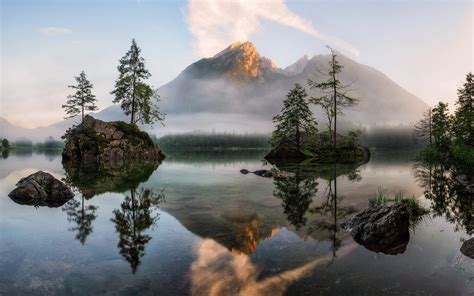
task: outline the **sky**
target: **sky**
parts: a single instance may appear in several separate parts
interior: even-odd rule
[[[473,70],[473,56],[474,38],[473,33],[474,1],[359,1],[355,0],[316,1],[276,0],[272,1],[182,0],[171,1],[123,0],[84,1],[70,0],[0,0],[1,24],[0,116],[18,126],[27,127],[45,126],[62,120],[64,114],[61,107],[70,91],[67,86],[74,83],[74,77],[84,70],[93,84],[100,110],[112,104],[112,91],[116,77],[118,61],[130,47],[132,38],[136,39],[152,75],[149,81],[156,88],[172,80],[190,64],[202,58],[211,56],[235,41],[252,41],[262,55],[271,59],[280,67],[288,66],[306,53],[310,56],[327,53],[326,44],[330,45],[354,60],[380,70],[393,80],[431,105],[441,100],[454,104],[457,88],[461,85],[467,73]]]

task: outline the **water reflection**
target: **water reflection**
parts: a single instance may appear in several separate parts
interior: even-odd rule
[[[141,259],[145,254],[145,245],[152,239],[145,231],[154,226],[159,218],[159,213],[155,211],[161,202],[163,202],[165,197],[163,191],[157,194],[149,189],[142,189],[140,190],[132,189],[121,204],[119,209],[115,209],[111,220],[115,225],[115,229],[119,236],[118,248],[120,253],[130,264],[133,273],[136,273],[138,267],[141,263]]]
[[[349,218],[356,210],[352,205],[344,205],[340,202],[344,199],[344,196],[338,194],[337,187],[338,177],[345,176],[352,183],[359,182],[363,179],[357,165],[338,164],[305,166],[300,164],[286,164],[276,168],[283,173],[276,174],[274,181],[274,195],[278,198],[282,200],[282,206],[289,222],[297,230],[305,226],[306,235],[310,235],[322,239],[327,239],[332,241],[332,248],[334,257],[341,243],[341,239],[338,235],[340,228],[341,220],[345,218]],[[318,195],[319,182],[325,182],[326,184],[323,191]],[[316,204],[312,207],[310,207],[313,202]]]
[[[68,230],[72,231],[77,233],[75,238],[83,245],[84,245],[88,236],[93,232],[93,228],[92,223],[97,217],[96,210],[97,212],[98,207],[93,205],[89,205],[85,206],[85,198],[83,194],[81,197],[81,202],[75,199],[70,200],[62,209],[67,213],[67,219],[70,223],[74,223],[76,225]]]
[[[418,184],[423,188],[425,197],[431,201],[431,210],[435,216],[445,217],[446,220],[455,225],[455,231],[463,230],[469,235],[474,234],[474,194],[467,191],[455,178],[463,173],[457,168],[449,166],[442,162],[435,161],[430,163],[417,162],[413,167]]]
[[[314,176],[306,174],[304,177],[301,173],[300,165],[297,165],[293,172],[284,172],[276,175],[274,179],[274,195],[278,198],[282,200],[282,204],[283,210],[286,215],[289,222],[298,229],[306,225],[307,219],[305,216],[308,210],[314,196],[317,192],[318,183]]]
[[[64,162],[63,165],[66,175],[63,181],[70,186],[81,192],[86,199],[90,199],[94,196],[108,192],[113,192],[122,193],[138,187],[140,183],[146,182],[161,163],[157,161],[139,160],[124,161],[104,164],[98,166],[91,166],[79,165],[69,162]]]
[[[191,289],[192,295],[208,295],[212,296],[229,295],[284,295],[288,288],[306,276],[315,268],[320,265],[330,262],[333,256],[332,254],[325,254],[300,266],[280,273],[272,276],[264,277],[261,276],[261,270],[252,261],[250,257],[244,254],[233,254],[213,240],[205,239],[197,244],[196,253],[197,259],[191,264],[191,277],[192,285]],[[351,253],[355,247],[354,243],[343,247],[339,250],[338,255],[342,257]]]
[[[3,159],[7,159],[9,157],[10,151],[9,149],[2,149],[2,157]]]

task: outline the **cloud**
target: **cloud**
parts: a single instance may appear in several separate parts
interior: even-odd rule
[[[350,44],[336,37],[326,35],[320,32],[314,27],[310,21],[305,19],[290,11],[283,0],[265,1],[260,0],[250,1],[231,1],[209,0],[189,0],[188,5],[187,16],[186,16],[189,29],[195,39],[194,48],[197,54],[201,56],[211,56],[224,48],[230,43],[237,41],[247,41],[252,34],[260,29],[262,20],[269,20],[284,26],[290,27],[310,35],[337,48],[348,52],[355,56],[359,56],[359,50]]]
[[[38,29],[38,33],[39,32],[42,34],[49,36],[55,36],[67,34],[71,34],[72,32],[72,30],[68,28],[62,27],[42,27]]]

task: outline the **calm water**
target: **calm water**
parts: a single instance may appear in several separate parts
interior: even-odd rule
[[[12,152],[0,160],[0,295],[253,295],[474,295],[474,262],[459,251],[463,241],[470,238],[474,229],[472,196],[458,196],[442,168],[417,167],[411,160],[413,155],[376,151],[369,163],[359,167],[334,166],[308,169],[294,166],[288,178],[277,180],[239,174],[240,169],[271,168],[261,162],[263,151],[229,152],[171,153],[159,167],[143,163],[122,165],[111,170],[91,173],[75,168],[64,168],[58,153]],[[404,253],[395,256],[372,252],[357,244],[339,225],[368,205],[368,200],[380,188],[393,193],[402,190],[405,195],[414,195],[432,212],[412,227],[408,244]],[[76,197],[58,208],[40,207],[17,204],[7,196],[19,179],[38,170],[45,170],[75,186]]]

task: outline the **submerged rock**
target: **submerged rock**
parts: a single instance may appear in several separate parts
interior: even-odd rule
[[[70,188],[50,174],[42,171],[39,171],[24,178],[23,178],[15,185],[18,187],[9,193],[9,197],[18,204],[26,205],[39,206],[58,207],[63,205],[72,198],[74,197],[74,195]]]
[[[246,169],[242,169],[239,171],[243,174],[254,173],[254,174],[259,176],[262,177],[270,178],[273,177],[273,174],[271,170],[257,170],[252,172]]]
[[[362,245],[371,251],[394,255],[403,253],[406,249],[409,239],[409,214],[406,207],[402,204],[395,204],[393,205],[380,205],[369,208],[351,218],[352,219],[343,225],[351,234],[356,242]]]
[[[463,254],[466,256],[472,258],[470,259],[474,259],[474,238],[471,238],[471,239],[464,241],[464,243],[462,245],[460,250],[462,254]]]
[[[105,122],[86,115],[83,122],[67,131],[65,137],[66,141],[63,153],[63,159],[83,163],[118,161],[129,159],[164,159],[164,155],[161,149],[155,144],[147,133],[139,129],[136,125],[126,123],[121,121],[111,122]]]

